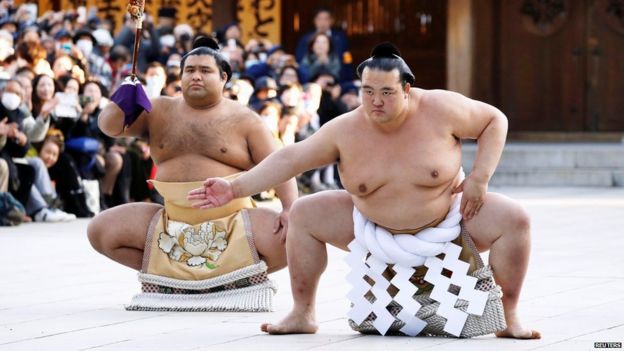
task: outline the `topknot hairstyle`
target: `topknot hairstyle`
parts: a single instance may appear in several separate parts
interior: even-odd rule
[[[406,83],[408,83],[413,86],[414,85],[415,77],[410,69],[402,58],[399,50],[392,43],[387,42],[376,45],[371,52],[371,57],[361,63],[357,68],[358,77],[361,78],[363,70],[367,67],[370,69],[375,69],[390,72],[395,69],[399,71],[401,82],[404,87]]]
[[[193,41],[192,50],[183,57],[180,63],[181,70],[180,77],[184,74],[184,69],[186,60],[189,56],[208,55],[212,56],[215,60],[221,74],[225,72],[227,76],[226,82],[229,81],[232,76],[232,69],[228,61],[219,51],[219,44],[212,38],[204,36],[199,36]]]

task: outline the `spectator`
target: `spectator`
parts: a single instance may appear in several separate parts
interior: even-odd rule
[[[174,73],[168,73],[167,76],[167,80],[166,85],[164,90],[165,94],[166,95],[172,97],[177,97],[182,96],[182,90],[180,76]]]
[[[148,66],[145,75],[146,86],[145,86],[148,97],[153,98],[157,97],[161,95],[166,83],[167,76],[164,67],[158,62],[151,62]]]
[[[71,75],[75,64],[73,60],[70,55],[65,53],[60,53],[55,59],[53,63],[52,68],[54,75],[54,79],[58,79],[62,76],[67,75]]]
[[[226,83],[226,88],[229,88],[229,98],[236,101],[245,106],[248,106],[251,99],[254,93],[254,89],[253,80],[245,76],[240,76],[239,78],[235,78],[231,80],[227,85]]]
[[[124,67],[130,63],[131,59],[130,52],[125,46],[117,45],[112,48],[110,55],[109,60],[112,70],[112,82],[110,88],[115,89],[121,84],[124,77],[123,73]]]
[[[4,62],[5,59],[10,56],[14,53],[13,42],[13,37],[9,31],[3,29],[1,30],[0,31],[0,61]]]
[[[181,62],[182,56],[177,53],[174,53],[169,56],[166,63],[165,67],[167,72],[167,74],[172,73],[178,76],[180,76],[181,72],[180,64]]]
[[[25,65],[26,66],[32,68],[35,73],[40,74],[46,74],[51,72],[50,65],[46,59],[47,57],[47,53],[44,47],[38,42],[22,42],[17,45],[16,53],[18,58],[22,59]],[[19,61],[18,62],[18,66],[20,66]]]
[[[301,62],[301,69],[307,78],[318,75],[319,72],[323,71],[327,71],[335,77],[339,77],[342,68],[342,64],[340,60],[333,51],[332,44],[328,35],[324,33],[317,33],[312,36],[309,46],[309,51],[303,58]]]
[[[4,145],[0,151],[0,156],[7,165],[9,180],[8,189],[22,205],[26,204],[28,200],[35,175],[32,167],[25,163],[14,161],[18,158],[24,158],[30,146],[30,142],[27,136],[24,132],[24,121],[29,115],[22,110],[18,108],[20,103],[19,99],[21,87],[17,81],[13,80],[8,82],[3,89],[0,107],[0,127],[1,131],[0,136]]]
[[[23,89],[24,93],[22,96],[22,102],[29,111],[32,110],[32,83],[34,79],[35,75],[31,69],[24,67],[16,72],[15,78],[21,85]]]
[[[77,95],[80,90],[80,82],[75,78],[70,75],[66,75],[59,77],[58,82],[60,86],[62,91],[66,93],[71,94]]]
[[[27,43],[41,44],[41,36],[40,29],[36,26],[29,26],[22,31],[20,35],[20,39],[19,41]]]
[[[347,109],[339,100],[341,89],[340,85],[336,83],[337,77],[330,72],[329,71],[321,70],[313,77],[312,81],[318,84],[321,88],[321,97],[318,109],[319,120],[321,126],[340,114],[345,113]]]
[[[228,40],[233,40],[236,42],[241,42],[242,40],[242,32],[239,23],[235,22],[231,22],[233,23],[230,23],[225,26],[220,34],[222,33],[222,37],[220,38],[219,38],[221,43],[225,45],[230,41]]]
[[[53,187],[49,174],[45,165],[41,158],[37,157],[30,157],[26,159],[28,163],[34,170],[34,179],[25,208],[28,215],[38,222],[51,222],[70,221],[76,219],[76,215],[68,213],[53,207],[59,199]]]
[[[80,116],[76,121],[71,134],[72,140],[68,140],[67,150],[76,162],[81,178],[93,180],[103,178],[105,171],[105,154],[113,144],[113,139],[101,133],[97,125],[97,119],[101,110],[105,104],[105,99],[106,91],[102,84],[95,80],[87,82],[83,88],[83,95],[80,96],[80,102],[82,109]]]
[[[177,9],[173,7],[161,7],[158,11],[158,25],[155,30],[155,34],[160,38],[161,38],[165,35],[173,34],[173,29],[175,26]]]
[[[95,40],[95,48],[88,58],[89,76],[92,78],[97,78],[104,86],[109,87],[111,86],[113,77],[113,71],[108,59],[110,55],[110,51],[114,43],[110,32],[104,29],[96,29],[91,33]]]
[[[177,24],[173,32],[176,39],[176,47],[179,54],[183,55],[190,51],[192,47],[192,41],[194,34],[194,32],[191,26],[187,24]]]
[[[348,43],[346,34],[341,30],[337,28],[332,28],[334,20],[331,10],[327,8],[320,8],[315,12],[314,21],[315,30],[306,33],[298,42],[296,52],[296,56],[297,62],[302,62],[305,55],[310,53],[309,43],[316,33],[324,33],[329,38],[335,54],[342,61],[344,54],[348,52]]]
[[[152,22],[145,20],[143,26],[141,42],[137,59],[137,67],[139,71],[144,72],[147,70],[148,64],[156,58],[160,51],[160,39],[154,32]],[[122,45],[129,51],[133,50],[135,35],[135,22],[127,15],[124,25],[114,41],[115,45]]]
[[[349,82],[342,86],[341,93],[340,102],[346,107],[347,111],[351,111],[360,106],[361,104],[361,99],[359,95],[359,86],[353,82]]]
[[[255,90],[254,94],[251,99],[250,103],[250,107],[254,110],[258,110],[259,108],[264,102],[275,99],[277,95],[277,85],[274,79],[270,77],[265,76],[258,78],[255,82]]]
[[[273,134],[274,138],[279,144],[283,144],[280,138],[279,122],[281,118],[281,106],[276,102],[269,101],[262,104],[257,112],[265,124],[271,132]]]
[[[280,86],[296,84],[300,84],[299,73],[296,66],[292,65],[288,65],[283,67],[279,72],[277,80]]]
[[[38,142],[42,141],[49,127],[50,119],[46,117],[33,118],[30,111],[24,103],[23,98],[25,92],[19,80],[13,79],[6,83],[2,97],[2,105],[8,112],[6,113],[13,113],[17,116],[12,119],[15,121],[19,120],[22,124],[22,128],[27,138],[30,142]]]
[[[82,187],[76,184],[71,188],[66,185],[81,181],[74,167],[63,166],[59,166],[58,163],[64,153],[64,143],[61,134],[52,130],[52,133],[45,138],[39,149],[39,157],[29,159],[30,164],[37,165],[37,169],[41,168],[49,170],[45,174],[37,173],[40,178],[41,185],[38,185],[38,191],[34,194],[40,194],[41,198],[46,200],[47,204],[54,203],[57,198],[57,192],[48,185],[51,179],[55,180],[57,189],[60,188],[64,195],[60,196],[64,209],[71,214],[62,211],[49,208],[45,211],[40,216],[43,221],[63,221],[75,219],[77,217],[91,217],[95,214],[88,210],[84,193]],[[41,199],[38,199],[33,203],[41,205]],[[72,190],[67,192],[68,187]],[[34,219],[38,220],[37,214]],[[35,183],[37,184],[37,177]]]
[[[244,69],[244,48],[242,44],[234,39],[229,39],[221,50],[221,51],[228,60],[232,68],[232,71],[239,75]]]

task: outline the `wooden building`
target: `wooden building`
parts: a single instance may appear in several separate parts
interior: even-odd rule
[[[354,63],[365,59],[374,44],[383,41],[395,42],[416,76],[418,85],[427,88],[446,88],[491,103],[505,112],[509,119],[512,136],[531,135],[548,140],[566,139],[566,135],[582,140],[595,140],[598,134],[608,139],[619,138],[624,134],[624,0],[361,0],[357,1],[285,1],[282,10],[282,39],[287,48],[292,48],[298,36],[312,27],[311,18],[316,7],[323,6],[333,9],[338,24],[348,32]]]

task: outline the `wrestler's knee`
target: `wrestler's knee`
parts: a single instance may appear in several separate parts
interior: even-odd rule
[[[509,223],[510,227],[514,228],[515,232],[526,234],[528,235],[530,231],[531,222],[530,217],[527,211],[523,207],[518,204],[517,203],[514,209],[509,217]]]
[[[103,232],[105,227],[102,221],[102,216],[97,216],[91,220],[88,225],[87,230],[87,236],[90,243],[93,248],[97,251],[101,253],[104,251],[104,234]]]
[[[299,198],[293,203],[289,212],[289,226],[294,225],[298,227],[305,225],[305,222],[309,217],[310,212],[315,208],[315,202],[314,195],[310,195],[305,197]]]
[[[119,169],[122,167],[123,163],[123,159],[121,155],[117,152],[113,151],[109,151],[106,155],[105,160],[107,166],[112,169]]]

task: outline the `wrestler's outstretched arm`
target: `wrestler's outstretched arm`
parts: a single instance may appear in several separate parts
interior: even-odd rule
[[[465,179],[453,192],[463,192],[460,211],[465,219],[469,220],[477,214],[483,204],[490,180],[497,166],[503,151],[507,133],[508,123],[506,116],[498,109],[485,103],[470,99],[460,94],[441,90],[432,92],[432,98],[441,100],[436,104],[444,109],[439,115],[449,125],[453,135],[460,139],[476,139],[478,143],[477,155],[471,172]]]
[[[128,126],[124,130],[125,118],[125,113],[115,101],[111,101],[100,113],[98,119],[98,126],[103,133],[111,137],[146,137],[148,129],[148,117],[150,113],[144,111]],[[158,109],[163,109],[164,98],[159,97],[151,100],[153,107],[152,111],[158,111]]]
[[[230,182],[221,178],[208,178],[204,183],[204,187],[192,190],[188,195],[189,201],[196,201],[192,206],[200,208],[209,208],[222,206],[235,198],[249,196],[273,187],[303,172],[336,162],[339,158],[339,154],[336,139],[341,122],[344,117],[338,117],[327,123],[311,136],[303,141],[290,145],[271,154],[256,166],[241,176]]]

